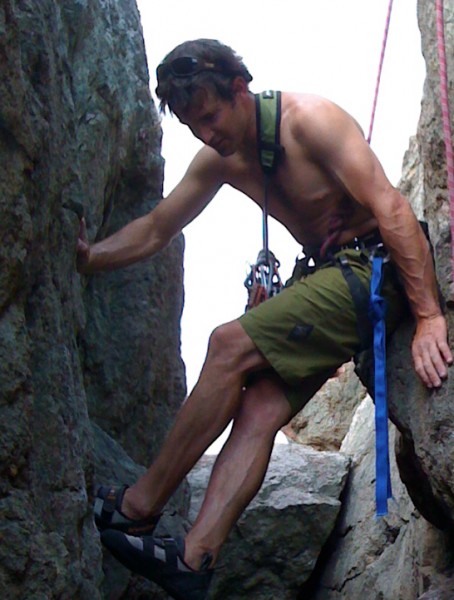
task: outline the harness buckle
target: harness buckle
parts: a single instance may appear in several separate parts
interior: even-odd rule
[[[370,248],[369,257],[370,262],[372,262],[374,258],[374,257],[379,256],[383,259],[383,264],[388,263],[391,259],[389,252],[385,247],[385,246],[383,242],[379,242],[379,243]]]
[[[360,238],[356,237],[348,243],[340,245],[340,250],[354,249],[355,250],[361,250],[365,248],[365,244],[364,243]]]

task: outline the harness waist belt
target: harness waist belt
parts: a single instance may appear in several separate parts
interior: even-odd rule
[[[378,227],[370,232],[362,236],[355,237],[350,241],[340,245],[329,246],[326,255],[333,255],[343,250],[350,249],[360,250],[377,246],[384,244]],[[320,257],[321,246],[304,245],[304,252],[306,256],[316,259]]]
[[[377,228],[362,236],[356,237],[351,241],[341,245],[329,247],[329,252],[334,254],[344,249],[360,249],[373,247],[383,243],[382,237],[378,228]]]

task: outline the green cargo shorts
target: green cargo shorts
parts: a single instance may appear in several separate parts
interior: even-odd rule
[[[320,268],[312,274],[294,281],[279,294],[247,312],[239,320],[245,331],[282,380],[287,399],[291,405],[293,414],[298,413],[326,380],[333,375],[340,366],[351,359],[361,349],[357,326],[357,318],[350,290],[340,267],[329,264]],[[387,304],[386,325],[387,335],[393,332],[407,309],[406,298],[397,278],[394,266],[389,262],[384,265],[382,294]],[[373,267],[367,258],[367,250],[347,250],[338,253],[347,257],[350,266],[368,291]]]

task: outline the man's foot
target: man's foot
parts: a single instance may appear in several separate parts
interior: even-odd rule
[[[101,541],[122,564],[131,570],[158,584],[176,600],[205,600],[214,570],[209,568],[211,561],[211,556],[206,554],[199,571],[193,571],[184,561],[184,540],[180,538],[144,536],[140,537],[130,536],[115,530],[107,530],[101,533]]]
[[[151,534],[154,530],[159,520],[161,515],[154,516],[147,519],[132,519],[126,516],[121,510],[123,500],[127,485],[124,485],[118,488],[101,486],[98,490],[95,500],[94,508],[95,522],[98,529],[102,531],[106,529],[115,529],[131,535],[136,535]]]

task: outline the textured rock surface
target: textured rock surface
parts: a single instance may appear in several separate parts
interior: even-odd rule
[[[349,363],[340,368],[338,376],[328,380],[311,400],[284,429],[284,433],[291,439],[300,443],[309,445],[317,449],[333,451],[339,449],[345,436],[349,429],[356,408],[365,396],[367,392],[356,376],[353,375],[353,363]]]
[[[124,449],[99,427],[93,424],[94,452],[94,479],[96,483],[103,483],[107,481],[113,484],[132,484],[143,474],[145,468],[135,463],[124,450]],[[158,599],[168,597],[161,588],[141,577],[131,576],[131,572],[114,559],[109,552],[105,550],[103,558],[103,564],[104,578],[101,589],[102,596],[111,600],[123,598],[133,599],[137,598]],[[188,523],[185,517],[189,508],[189,490],[186,482],[180,492],[170,501],[163,514],[156,530],[156,534],[179,535],[184,536]]]
[[[248,597],[257,600],[292,600],[296,598],[298,588],[307,580],[311,573],[321,549],[333,528],[340,508],[339,498],[347,478],[349,460],[339,453],[321,452],[296,444],[275,446],[265,481],[259,493],[237,523],[221,553],[219,569],[213,582],[210,598],[236,600]],[[205,455],[189,476],[192,494],[189,518],[194,519],[200,507],[215,457]]]
[[[0,6],[0,386],[0,588],[10,599],[162,598],[166,596],[141,579],[128,583],[128,573],[106,563],[107,580],[102,584],[101,553],[90,510],[94,476],[119,480],[135,478],[140,468],[99,430],[94,437],[87,410],[100,426],[118,438],[135,461],[148,462],[161,441],[169,419],[184,395],[184,370],[180,359],[178,321],[181,309],[181,238],[155,260],[115,273],[81,280],[74,271],[74,250],[80,212],[86,215],[91,240],[105,236],[133,217],[149,210],[161,195],[160,125],[151,103],[140,24],[134,0],[3,0]],[[415,378],[408,349],[412,324],[405,324],[394,338],[390,358],[390,414],[402,432],[397,441],[399,470],[418,512],[395,480],[400,504],[386,522],[375,524],[372,505],[358,492],[370,490],[372,462],[368,439],[358,440],[364,452],[350,480],[351,498],[340,521],[341,540],[322,581],[330,599],[376,596],[385,600],[452,597],[452,555],[447,534],[430,527],[419,513],[446,531],[452,530],[454,515],[452,376],[441,391],[428,393]],[[218,598],[297,598],[297,588],[309,575],[318,552],[306,551],[314,537],[319,548],[327,536],[319,531],[336,517],[338,501],[326,502],[320,519],[314,511],[315,497],[299,510],[292,504],[306,484],[299,467],[287,499],[267,486],[231,535],[238,542],[226,548],[224,576],[214,586]],[[434,3],[419,1],[419,17],[428,72],[418,134],[402,189],[424,200],[423,214],[430,222],[440,284],[450,303],[447,316],[453,338],[449,217],[436,55]],[[448,77],[453,89],[454,8],[452,0],[445,2]],[[243,567],[243,590],[238,587],[239,564]]]
[[[408,354],[405,347],[412,329],[408,325],[402,335],[396,336],[392,366],[394,375],[391,393],[391,408],[393,417],[402,432],[401,450],[399,458],[403,478],[408,484],[413,500],[424,515],[437,525],[451,527],[454,523],[454,480],[452,474],[454,451],[451,441],[454,429],[454,421],[451,404],[453,390],[452,371],[449,380],[440,391],[428,392],[417,382],[410,369]],[[449,285],[451,274],[449,221],[449,203],[447,199],[445,150],[442,137],[441,108],[439,93],[434,4],[419,2],[419,19],[422,32],[423,50],[427,67],[427,76],[417,137],[424,176],[425,217],[430,223],[432,240],[434,245],[438,277],[445,298],[449,299]],[[448,57],[452,56],[454,45],[454,6],[452,2],[445,2],[445,33]],[[448,73],[451,89],[454,78],[454,65],[449,60]],[[449,309],[447,315],[452,340],[452,313]],[[451,112],[453,109],[453,96],[451,91]]]
[[[37,598],[100,599],[101,551],[92,520],[93,438],[87,410],[87,395],[92,413],[107,430],[116,434],[135,458],[150,458],[168,423],[168,417],[184,396],[184,372],[178,353],[178,321],[182,303],[181,270],[182,243],[180,239],[154,262],[124,272],[82,282],[75,271],[75,246],[81,209],[85,211],[91,239],[105,235],[133,216],[147,211],[160,195],[162,179],[159,123],[149,95],[146,63],[138,13],[134,0],[4,0],[0,5],[0,348],[0,469],[0,589],[11,599]]]
[[[454,448],[451,442],[454,430],[454,420],[451,403],[453,391],[452,368],[448,380],[440,390],[428,391],[418,380],[413,370],[411,355],[409,350],[414,325],[409,321],[404,323],[393,338],[389,351],[389,381],[390,415],[402,434],[399,444],[398,461],[401,475],[415,504],[422,514],[435,525],[444,528],[452,528],[454,521],[454,479],[452,473]],[[422,34],[423,50],[427,66],[427,78],[425,82],[421,116],[413,155],[407,155],[407,164],[421,163],[420,169],[406,170],[411,177],[402,183],[403,187],[411,195],[420,197],[421,171],[423,175],[424,217],[429,223],[434,248],[438,278],[444,297],[449,300],[449,284],[451,280],[451,248],[445,153],[442,131],[434,3],[419,2],[419,21]],[[448,58],[452,54],[454,43],[454,6],[452,2],[445,2],[445,33]],[[451,340],[453,337],[453,323],[451,300],[448,304],[447,316]],[[448,75],[451,88],[454,80],[454,65],[449,61]],[[451,108],[454,103],[451,92]]]
[[[391,456],[392,484],[394,500],[389,503],[389,515],[380,519],[375,518],[375,488],[374,412],[371,400],[367,398],[357,410],[351,428],[340,449],[352,458],[353,465],[344,496],[343,508],[335,532],[330,541],[330,558],[323,566],[321,580],[313,597],[314,600],[341,600],[367,598],[389,600],[416,600],[432,585],[438,586],[445,570],[449,567],[450,545],[449,536],[438,530],[420,516],[414,507],[400,479],[393,452]],[[391,426],[390,431],[391,448],[397,431]]]
[[[411,497],[407,497],[397,477],[397,466],[393,466],[394,492],[398,499],[397,505],[390,503],[390,516],[378,523],[374,521],[373,504],[364,497],[363,491],[374,480],[374,470],[370,460],[372,428],[365,416],[362,420],[359,413],[354,421],[355,431],[350,433],[342,449],[354,452],[354,467],[348,486],[337,535],[332,538],[330,560],[319,566],[322,573],[321,584],[314,595],[315,600],[336,600],[367,597],[385,600],[446,599],[453,597],[452,529],[454,514],[454,481],[452,473],[454,423],[452,414],[453,370],[441,390],[429,392],[420,384],[413,370],[410,349],[413,324],[405,321],[393,337],[388,354],[390,415],[401,431],[396,436],[396,454],[399,473]],[[442,135],[434,4],[420,0],[418,4],[419,17],[427,74],[418,133],[406,156],[401,188],[411,199],[418,215],[429,222],[435,254],[438,277],[444,295],[448,299],[451,274],[449,219],[449,203],[447,199],[445,150]],[[452,112],[454,108],[453,94],[454,66],[452,59],[454,44],[454,3],[444,2],[448,69]],[[453,336],[452,305],[448,304],[447,315],[451,340]],[[360,431],[367,432],[361,439]]]
[[[182,282],[181,239],[156,258],[112,273],[98,274],[90,278],[84,296],[88,315],[83,339],[84,379],[90,415],[106,431],[113,435],[136,461],[148,463],[161,442],[171,415],[185,394],[184,371],[179,354],[179,323],[182,307]],[[92,239],[105,237],[134,218],[149,211],[162,195],[163,162],[160,153],[160,125],[148,91],[148,77],[138,12],[133,0],[94,4],[81,13],[83,34],[72,66],[76,105],[79,109],[78,146],[84,150],[81,156],[82,192]]]

